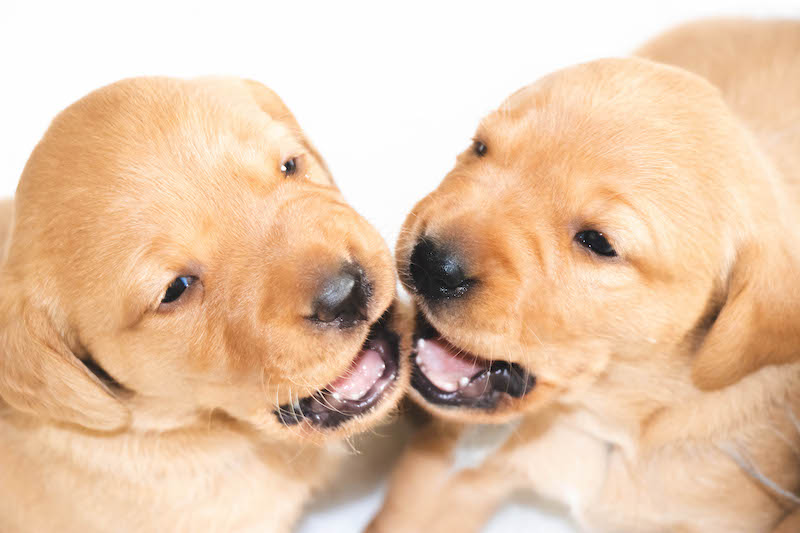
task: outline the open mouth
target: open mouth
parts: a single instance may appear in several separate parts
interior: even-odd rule
[[[398,376],[398,357],[399,351],[397,335],[388,329],[389,313],[388,311],[372,327],[363,347],[346,372],[331,384],[311,395],[300,399],[295,403],[281,405],[274,413],[282,423],[288,426],[293,426],[305,421],[318,428],[332,429],[349,420],[365,414],[375,407],[392,387]]]
[[[535,377],[516,363],[497,360],[488,360],[461,350],[446,340],[420,313],[417,317],[417,323],[414,346],[412,353],[412,373],[411,384],[428,402],[439,405],[490,410],[498,408],[502,402],[512,398],[522,398],[535,386]]]

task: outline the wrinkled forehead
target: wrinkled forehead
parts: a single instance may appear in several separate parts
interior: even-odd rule
[[[292,158],[315,158],[303,134],[291,116],[260,109],[252,100],[242,97],[233,87],[230,91],[200,87],[194,89],[173,105],[171,116],[162,113],[146,118],[151,131],[140,137],[127,139],[132,147],[141,146],[146,153],[135,150],[120,150],[118,166],[130,168],[135,173],[139,170],[145,170],[143,178],[168,172],[178,179],[182,177],[192,181],[201,177],[208,188],[218,185],[227,187],[231,181],[243,181],[242,185],[256,185],[246,175],[257,171],[268,177],[274,176],[284,162]],[[314,182],[330,185],[333,180],[323,167],[308,176]],[[142,167],[143,162],[152,164],[149,169]]]
[[[572,191],[583,188],[593,191],[600,190],[607,194],[627,194],[645,201],[658,195],[658,201],[687,201],[690,206],[713,189],[720,178],[715,160],[725,155],[720,151],[730,149],[721,143],[722,135],[715,135],[721,129],[715,118],[721,114],[718,102],[711,100],[706,106],[708,113],[680,106],[678,100],[659,97],[664,79],[638,79],[642,90],[622,90],[614,76],[595,78],[585,86],[579,86],[574,72],[554,75],[513,94],[496,110],[483,119],[474,136],[488,145],[493,163],[518,168],[522,179],[535,181],[543,186],[552,186],[562,193],[565,185]]]
[[[254,217],[254,206],[265,205],[285,181],[279,168],[289,157],[305,157],[310,183],[330,190],[332,183],[324,164],[319,164],[293,120],[268,115],[237,87],[207,87],[178,80],[134,80],[95,92],[64,111],[55,121],[31,156],[18,188],[19,217],[32,242],[73,239],[79,235],[90,235],[92,243],[115,242],[115,250],[126,249],[151,236],[165,234],[191,241],[215,220],[235,224]],[[91,243],[81,239],[82,248]]]
[[[508,110],[502,107],[485,118],[476,130],[475,138],[486,144],[488,152],[485,158],[490,171],[498,171],[535,188],[542,194],[559,198],[601,192],[606,195],[621,194],[655,186],[653,180],[658,181],[657,186],[668,188],[677,187],[678,176],[666,179],[676,171],[667,155],[651,148],[642,129],[629,122],[624,124],[614,118],[606,120],[580,109],[543,105]]]
[[[202,189],[212,197],[231,190],[234,185],[250,188],[257,188],[277,174],[282,163],[291,157],[307,157],[310,150],[292,117],[273,116],[259,108],[243,87],[195,83],[179,80],[133,80],[103,89],[86,97],[66,110],[57,118],[33,155],[20,184],[20,193],[26,201],[58,191],[68,200],[78,191],[85,196],[90,193],[96,202],[152,200],[154,196],[177,197]],[[312,178],[320,183],[330,184],[330,177],[324,168],[318,168]]]

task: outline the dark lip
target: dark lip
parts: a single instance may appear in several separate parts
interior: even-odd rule
[[[302,398],[293,404],[284,404],[274,411],[275,416],[286,426],[293,426],[306,422],[319,429],[334,429],[346,422],[367,413],[378,404],[393,387],[399,375],[399,336],[389,328],[391,308],[371,327],[369,335],[359,353],[365,349],[372,348],[381,353],[385,365],[384,372],[366,395],[357,400],[335,400],[327,389],[322,389],[309,396]]]
[[[432,383],[417,365],[416,358],[417,353],[416,348],[418,339],[445,338],[430,323],[421,312],[417,314],[413,348],[411,355],[412,372],[410,385],[429,403],[442,406],[477,409],[489,411],[497,409],[502,401],[507,398],[521,398],[533,389],[536,383],[536,377],[516,363],[496,360],[488,364],[486,368],[473,375],[467,388],[476,390],[482,387],[482,392],[475,396],[464,395],[463,388],[450,392],[441,390]]]

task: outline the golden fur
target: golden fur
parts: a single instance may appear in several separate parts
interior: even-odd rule
[[[396,404],[408,379],[405,364],[390,396],[369,413],[327,432],[280,424],[274,412],[278,406],[322,388],[348,369],[374,323],[393,301],[396,280],[390,254],[380,235],[343,200],[325,165],[281,100],[263,85],[244,80],[140,78],[122,81],[95,91],[58,115],[27,162],[13,203],[0,203],[0,242],[7,251],[0,265],[0,510],[0,531],[288,531],[312,490],[328,480],[340,456],[338,439],[372,426]],[[347,329],[313,327],[307,319],[319,279],[348,260],[359,261],[373,286],[365,322]],[[166,288],[177,275],[195,274],[199,279],[176,304],[159,305]],[[102,381],[84,365],[92,359],[117,382]],[[297,176],[284,177],[280,166],[290,157],[298,158]]]
[[[438,188],[415,207],[398,241],[397,258],[402,280],[415,242],[423,235],[447,242],[462,253],[475,286],[466,297],[433,305],[416,296],[418,308],[448,341],[471,354],[516,362],[538,378],[533,391],[490,412],[432,405],[416,391],[411,396],[435,415],[448,419],[424,429],[398,465],[385,505],[370,527],[369,532],[475,532],[512,490],[526,488],[567,505],[576,521],[588,531],[754,533],[772,531],[793,508],[800,482],[800,363],[800,250],[800,22],[707,21],[681,27],[647,44],[635,58],[600,60],[559,71],[516,93],[481,122],[475,137],[488,147],[485,156],[466,150]],[[453,473],[450,461],[459,441],[459,423],[503,421],[523,415],[520,427],[482,466]],[[608,235],[619,256],[600,258],[574,241],[577,230],[596,229]],[[794,516],[787,518],[782,531],[793,530]]]

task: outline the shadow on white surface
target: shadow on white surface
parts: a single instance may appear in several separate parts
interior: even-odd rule
[[[394,462],[401,452],[411,432],[410,424],[402,418],[390,425],[381,427],[373,433],[359,438],[353,441],[354,448],[359,451],[347,457],[336,479],[327,489],[319,493],[307,510],[303,519],[296,529],[296,533],[361,533],[381,505],[386,488],[387,479]],[[576,530],[562,512],[555,506],[536,500],[532,495],[518,494],[498,511],[484,529],[483,533],[519,532],[534,531],[538,533],[574,533]]]

